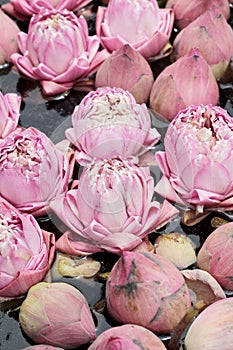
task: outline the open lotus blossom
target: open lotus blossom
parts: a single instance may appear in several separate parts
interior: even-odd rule
[[[34,15],[39,13],[42,9],[46,9],[50,10],[55,9],[60,11],[66,9],[71,11],[75,11],[85,6],[91,2],[91,0],[11,0],[7,3],[2,5],[2,8],[5,12],[14,17],[21,20],[28,20]]]
[[[174,10],[175,18],[175,24],[180,30],[187,26],[188,24],[192,22],[206,11],[214,7],[218,9],[224,16],[228,20],[230,16],[230,9],[228,0],[207,0],[209,1],[203,0],[168,0],[166,4],[166,8],[171,8]]]
[[[0,299],[8,299],[20,297],[27,293],[31,286],[41,281],[45,276],[53,261],[55,249],[55,236],[51,233],[40,229],[40,228],[33,216],[19,213],[14,207],[0,197],[0,277]]]
[[[169,333],[176,327],[191,306],[189,291],[181,272],[170,261],[158,254],[130,252],[126,251],[115,264],[110,272],[106,287],[106,304],[109,315],[119,322],[124,323],[131,323],[140,325],[156,333]]]
[[[216,9],[212,9],[205,12],[178,33],[173,44],[173,59],[176,60],[189,52],[191,48],[198,47],[203,56],[211,67],[216,79],[220,79],[223,75],[228,65],[233,54],[233,31],[226,19],[220,11]]]
[[[120,88],[115,88],[103,87],[89,93],[74,110],[72,117],[73,128],[66,129],[66,137],[76,146],[76,158],[79,163],[83,165],[96,159],[110,159],[117,156],[121,156],[125,158],[131,157],[137,157],[150,149],[155,144],[159,141],[160,135],[156,129],[151,127],[151,116],[145,104],[139,105],[131,94]]]
[[[20,114],[21,97],[14,93],[7,93],[4,96],[0,90],[0,116],[1,114],[0,121],[0,138],[4,138],[6,137],[17,128]]]
[[[83,344],[88,343],[96,338],[95,326],[89,306],[85,297],[78,289],[67,283],[57,282],[50,283],[40,282],[29,289],[27,296],[20,308],[19,319],[21,326],[26,334],[37,344],[46,344],[61,347],[65,349],[76,349]]]
[[[166,350],[166,348],[161,340],[153,333],[144,327],[132,324],[127,324],[109,329],[100,334],[94,342],[90,346],[87,350],[124,350],[145,350],[149,349],[158,350]]]
[[[50,204],[51,208],[63,222],[67,225],[68,229],[57,242],[57,249],[66,253],[77,255],[78,254],[89,254],[106,250],[106,251],[118,254],[125,250],[131,250],[141,243],[142,239],[158,227],[166,223],[177,215],[179,211],[166,201],[162,204],[152,199],[154,191],[154,181],[150,173],[149,167],[140,167],[127,160],[123,160],[118,158],[108,160],[97,161],[84,169],[80,176],[78,188],[70,190],[63,196],[55,198]]]
[[[191,105],[208,104],[217,105],[219,98],[219,90],[217,82],[211,69],[198,48],[192,48],[188,53],[181,57],[175,62],[164,69],[159,75],[154,82],[150,94],[150,108],[157,114],[170,121],[174,118],[179,111]]]
[[[164,141],[165,151],[157,152],[155,156],[158,164],[163,173],[162,177],[155,187],[155,191],[166,198],[181,204],[188,208],[195,209],[197,213],[202,213],[204,209],[211,210],[233,210],[233,142],[232,137],[233,125],[233,121],[227,111],[220,107],[208,105],[200,105],[198,106],[191,106],[179,112],[169,125],[167,131]]]
[[[72,173],[72,155],[66,155],[57,149],[47,136],[35,128],[29,128],[27,129],[21,129],[17,130],[9,136],[0,140],[0,195],[10,202],[14,206],[22,212],[26,213],[30,213],[35,216],[46,215],[49,203],[51,199],[60,194],[65,192],[68,188],[68,183]]]
[[[172,9],[159,9],[158,5],[156,0],[110,0],[107,7],[98,6],[96,21],[96,32],[101,41],[102,46],[106,48],[108,51],[112,52],[120,48],[124,44],[129,44],[146,58],[147,58],[157,55],[162,50],[169,40],[173,26],[174,18],[174,14]]]
[[[33,16],[29,24],[28,33],[20,32],[18,35],[18,43],[21,54],[12,54],[11,60],[22,74],[29,78],[40,81],[44,94],[49,95],[53,95],[61,93],[71,88],[76,81],[85,78],[94,73],[105,58],[106,50],[99,51],[100,43],[97,35],[89,36],[88,31],[88,27],[86,19],[82,16],[78,17],[72,12],[67,10],[60,11],[56,10],[47,10],[43,9],[38,15]]]
[[[4,64],[6,62],[10,62],[10,57],[13,53],[17,53],[19,50],[17,40],[17,36],[20,31],[20,30],[17,24],[7,15],[0,9],[0,19],[1,27],[0,48],[0,65]]]

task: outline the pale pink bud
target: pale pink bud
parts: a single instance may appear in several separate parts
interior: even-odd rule
[[[186,313],[191,305],[189,292],[181,272],[169,261],[163,257],[157,254],[147,253],[124,252],[112,269],[109,276],[106,287],[106,300],[108,313],[117,321],[123,323],[131,323],[141,325],[156,333],[170,333]]]
[[[19,51],[18,46],[17,40],[17,36],[20,31],[20,30],[16,23],[7,15],[0,9],[0,21],[1,25],[0,46],[0,65],[10,61],[10,58],[13,53],[17,53]]]
[[[0,112],[1,116],[0,121],[0,138],[4,138],[7,136],[17,128],[19,119],[20,111],[21,97],[13,93],[8,93],[4,95],[0,92]]]
[[[125,44],[117,50],[110,55],[101,65],[98,69],[95,80],[95,84],[96,88],[105,86],[114,87],[119,87],[129,91],[134,96],[136,100],[139,104],[147,102],[154,79],[153,77],[153,73],[146,59],[135,49],[128,44]]]
[[[66,349],[71,349],[76,348],[83,344],[87,343],[96,337],[94,322],[87,301],[81,292],[70,284],[57,282],[51,283],[41,282],[30,288],[26,298],[23,302],[20,308],[19,319],[23,331],[36,343],[41,344],[39,343],[62,347]]]
[[[179,111],[191,105],[206,104],[217,104],[219,99],[219,90],[218,85],[209,65],[203,57],[198,48],[192,48],[188,53],[181,57],[175,62],[164,69],[158,76],[153,84],[150,95],[150,108],[156,113],[157,113],[166,119],[170,121],[174,118]]]

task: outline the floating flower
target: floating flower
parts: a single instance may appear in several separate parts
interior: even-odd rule
[[[16,23],[7,15],[0,9],[0,19],[1,27],[0,48],[0,65],[10,61],[10,57],[13,53],[17,53],[19,51],[18,46],[17,40],[17,36],[20,31],[20,30]]]
[[[169,125],[167,131],[164,141],[165,148],[165,152],[157,152],[155,156],[159,166],[163,173],[163,177],[156,186],[155,191],[159,193],[166,198],[202,213],[204,209],[211,210],[221,209],[226,210],[232,210],[233,206],[233,141],[232,137],[233,125],[233,120],[223,108],[217,106],[205,105],[191,106],[179,112]]]
[[[72,118],[73,128],[66,129],[66,137],[76,146],[76,158],[79,163],[83,165],[96,159],[110,159],[117,156],[122,156],[125,158],[131,157],[136,157],[146,152],[155,144],[159,141],[160,135],[156,129],[152,129],[151,124],[151,116],[145,104],[139,105],[131,94],[120,88],[115,88],[103,87],[89,93],[75,109]]]
[[[19,48],[22,54],[12,54],[11,60],[22,74],[29,78],[40,81],[44,94],[49,95],[53,95],[61,93],[71,88],[77,80],[85,78],[94,73],[105,58],[104,51],[98,51],[100,46],[99,40],[97,36],[89,36],[88,31],[88,27],[86,19],[82,16],[78,17],[72,12],[65,9],[64,11],[52,10],[42,10],[39,14],[32,17],[29,26],[28,33],[20,32],[18,36],[18,40]]]
[[[88,167],[85,167],[80,177],[78,188],[70,190],[65,195],[54,199],[50,204],[51,208],[66,225],[69,229],[57,242],[57,249],[70,254],[88,254],[105,250],[114,253],[118,254],[125,250],[131,250],[140,244],[143,238],[159,226],[161,226],[177,215],[178,211],[166,201],[162,205],[156,201],[152,201],[154,190],[154,181],[150,173],[149,167],[140,167],[126,160],[117,158],[103,161],[97,161]]]
[[[168,43],[173,26],[174,18],[174,14],[172,9],[159,9],[158,5],[156,0],[130,0],[110,0],[107,7],[98,7],[96,22],[96,32],[101,41],[101,43],[108,51],[112,52],[120,48],[124,44],[129,44],[146,58],[157,55],[164,47]]]
[[[214,7],[218,9],[224,16],[228,20],[230,16],[230,9],[228,0],[207,0],[209,1],[203,0],[168,0],[166,4],[166,8],[171,8],[174,10],[175,18],[175,24],[180,30],[187,26],[188,24],[192,22],[206,11]]]
[[[233,54],[233,30],[219,10],[209,10],[204,13],[186,27],[179,32],[174,41],[173,46],[174,49],[173,54],[173,58],[176,60],[189,52],[191,48],[198,47],[201,53],[211,67],[216,79],[220,79],[224,73]]]
[[[151,88],[154,81],[152,69],[146,59],[135,49],[128,44],[123,45],[117,50],[110,55],[101,65],[98,69],[95,80],[95,84],[96,88],[107,86],[112,87],[119,87],[130,92],[134,97],[138,104],[146,103],[149,97]]]
[[[30,288],[26,298],[23,302],[20,308],[19,319],[22,328],[26,334],[38,344],[42,343],[50,345],[62,347],[66,349],[72,349],[77,348],[81,345],[87,343],[96,337],[94,322],[87,301],[82,293],[76,288],[69,284],[60,282],[55,282],[51,283],[41,282]]]
[[[208,104],[217,105],[219,98],[219,90],[217,82],[210,67],[200,52],[198,48],[193,48],[188,53],[181,57],[175,62],[164,69],[158,76],[153,84],[150,94],[150,108],[156,113],[157,113],[166,119],[170,121],[174,118],[179,111],[191,105]]]
[[[21,97],[16,94],[12,93],[8,93],[4,95],[0,91],[0,111],[1,115],[0,122],[0,138],[4,138],[6,137],[17,128],[20,114]]]
[[[1,277],[0,282],[0,298],[7,299],[20,297],[27,293],[27,292],[31,286],[39,282],[44,278],[52,263],[54,257],[55,247],[55,238],[53,234],[46,231],[41,230],[33,216],[29,215],[21,214],[7,202],[0,197],[0,273]]]
[[[116,263],[112,269],[108,278],[106,288],[106,304],[109,315],[119,322],[124,323],[132,323],[140,325],[156,333],[168,333],[172,331],[181,320],[188,310],[191,305],[189,292],[184,279],[180,271],[176,268],[174,264],[158,254],[128,252],[124,252],[120,259]]]
[[[22,212],[31,214],[38,216],[47,214],[48,206],[51,199],[60,194],[65,192],[68,188],[68,183],[72,173],[72,161],[68,157],[58,150],[46,135],[34,128],[29,128],[24,130],[20,129],[11,134],[4,139],[0,140],[0,195],[10,202],[14,206]]]
[[[108,329],[99,335],[95,341],[91,344],[88,350],[107,350],[114,349],[118,350],[122,349],[135,350],[149,349],[158,350],[166,350],[166,349],[162,341],[153,333],[147,329],[143,327],[136,325],[130,324],[126,324],[121,326],[115,327]]]

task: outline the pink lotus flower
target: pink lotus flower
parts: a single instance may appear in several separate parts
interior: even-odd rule
[[[20,30],[16,23],[0,9],[0,20],[1,26],[0,47],[0,65],[10,61],[10,57],[13,53],[17,53],[19,51],[17,41],[17,36],[20,31]]]
[[[72,157],[70,159],[55,147],[48,137],[37,129],[31,128],[23,130],[21,129],[16,131],[4,139],[0,140],[0,194],[14,206],[22,212],[26,213],[30,213],[35,216],[46,215],[49,203],[51,199],[67,190],[69,180],[72,174]]]
[[[61,11],[65,9],[72,11],[75,11],[89,4],[92,0],[11,0],[7,3],[2,5],[2,9],[10,15],[14,17],[23,21],[28,20],[34,15],[39,13],[42,9],[46,9],[50,10],[55,9]]]
[[[108,329],[99,335],[95,341],[91,344],[88,350],[137,350],[148,349],[159,350],[166,350],[166,349],[162,341],[153,333],[147,329],[143,327],[136,325],[130,324],[126,324],[121,326],[115,327]]]
[[[224,16],[228,20],[230,16],[230,9],[228,0],[207,0],[209,1],[203,0],[168,0],[166,4],[166,8],[171,8],[174,10],[175,18],[175,24],[180,30],[182,29],[192,22],[206,11],[214,7],[218,9]]]
[[[176,60],[189,52],[191,48],[198,47],[203,56],[211,67],[216,79],[220,79],[224,73],[233,54],[233,31],[231,27],[227,22],[224,16],[217,10],[212,9],[205,12],[195,20],[179,32],[174,41],[173,46],[174,49],[173,54],[173,58]]]
[[[1,115],[0,122],[0,138],[4,138],[6,137],[17,128],[19,119],[20,111],[21,97],[16,94],[12,93],[8,93],[4,95],[0,91],[0,111]]]
[[[97,88],[106,86],[113,87],[119,87],[130,92],[134,97],[138,104],[146,103],[149,97],[150,92],[152,85],[154,81],[152,69],[147,61],[136,49],[132,48],[129,44],[125,44],[117,50],[110,55],[101,65],[98,69],[95,80],[95,87]]]
[[[198,267],[210,273],[219,283],[222,287],[226,289],[233,290],[233,284],[232,273],[233,263],[231,258],[233,253],[232,243],[233,231],[233,222],[228,223],[223,225],[214,230],[207,238],[201,248],[198,254],[197,259],[197,263]]]
[[[180,271],[176,268],[174,264],[158,254],[127,252],[124,252],[120,259],[116,263],[112,269],[108,278],[106,288],[106,304],[109,315],[119,322],[124,323],[132,323],[140,325],[156,333],[168,333],[172,331],[180,321],[186,313],[191,305],[189,292],[184,279]]]
[[[111,52],[119,49],[124,44],[129,44],[146,58],[157,55],[169,41],[174,21],[174,14],[172,9],[159,9],[158,5],[156,0],[151,0],[147,1],[143,0],[134,0],[130,1],[126,0],[110,0],[107,7],[98,7],[96,22],[96,32],[101,41],[102,46]]]
[[[49,95],[53,95],[61,93],[71,88],[76,81],[85,78],[94,73],[105,58],[105,51],[99,51],[100,42],[97,36],[89,36],[87,22],[84,17],[78,17],[72,12],[65,9],[64,11],[52,10],[42,10],[39,14],[32,17],[29,26],[28,33],[20,32],[18,36],[18,40],[19,48],[22,54],[12,54],[11,60],[22,74],[29,78],[40,81],[44,94]]]
[[[19,319],[23,331],[37,344],[41,343],[61,347],[65,349],[75,349],[82,345],[87,343],[96,338],[95,326],[89,306],[84,296],[78,289],[67,283],[55,282],[51,283],[41,282],[30,288],[26,298],[23,302],[20,308]]]
[[[57,249],[69,254],[89,254],[105,250],[114,253],[118,254],[125,250],[131,250],[140,244],[143,238],[153,231],[156,227],[161,226],[177,215],[178,211],[166,201],[162,205],[156,201],[152,201],[152,197],[154,192],[154,182],[148,167],[140,167],[131,163],[132,162],[116,158],[103,161],[97,161],[83,170],[80,177],[79,184],[77,189],[69,190],[66,195],[54,199],[50,204],[51,208],[63,222],[67,225],[68,229],[57,242]]]
[[[40,281],[44,278],[52,263],[55,250],[55,238],[53,234],[42,230],[40,228],[33,216],[29,215],[21,214],[7,202],[0,197],[0,273],[1,277],[0,282],[0,298],[7,299],[15,298],[23,296],[31,286]]]
[[[150,149],[155,144],[159,141],[160,135],[156,129],[152,129],[150,114],[145,104],[139,105],[131,94],[120,88],[115,88],[103,87],[89,93],[75,109],[72,118],[73,128],[66,129],[66,137],[76,146],[76,158],[79,163],[83,165],[96,159],[110,159],[117,156],[130,157],[137,157]]]
[[[233,206],[233,143],[232,138],[233,124],[233,120],[223,108],[216,106],[201,105],[199,106],[192,106],[180,111],[172,121],[168,127],[164,142],[165,148],[165,152],[157,152],[155,156],[159,166],[163,173],[163,177],[156,186],[155,191],[166,198],[184,205],[196,210],[197,212],[202,213],[204,209],[211,210],[221,209],[226,210],[232,210]]]
[[[191,105],[208,104],[217,105],[219,98],[219,90],[218,85],[209,65],[203,57],[198,48],[193,48],[188,53],[181,57],[174,63],[166,67],[159,75],[153,84],[150,94],[150,107],[157,115],[157,113],[166,119],[170,121],[174,118],[179,111]]]

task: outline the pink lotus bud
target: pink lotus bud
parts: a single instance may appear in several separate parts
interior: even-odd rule
[[[220,209],[227,210],[232,210],[233,206],[233,143],[232,138],[233,120],[223,108],[216,106],[203,105],[189,107],[179,112],[169,125],[164,140],[165,152],[157,152],[155,156],[159,166],[163,173],[163,176],[157,185],[155,191],[164,197],[190,208],[195,209],[197,213],[203,213],[203,209],[212,210]]]
[[[37,15],[33,16],[29,25],[28,33],[20,32],[18,36],[18,40],[19,48],[22,54],[12,54],[11,60],[22,74],[32,79],[39,80],[45,95],[53,95],[61,93],[71,88],[76,81],[87,77],[96,71],[98,67],[106,57],[103,51],[98,51],[100,43],[97,35],[89,36],[87,22],[84,17],[77,17],[73,12],[66,10],[61,11],[55,10],[44,10]]]
[[[150,149],[155,144],[159,141],[160,135],[155,128],[151,128],[151,116],[145,104],[139,105],[131,94],[120,88],[115,88],[103,87],[89,93],[75,109],[72,118],[73,128],[66,129],[66,137],[76,146],[76,159],[80,164],[85,165],[95,159],[110,159],[117,156],[123,156],[124,158],[133,157],[137,157]]]
[[[72,163],[67,156],[57,149],[47,136],[35,128],[29,128],[24,130],[22,129],[17,130],[9,136],[4,139],[0,140],[0,192],[2,196],[23,213],[31,213],[36,216],[47,214],[48,206],[51,199],[67,190],[69,180],[72,173]]]
[[[46,9],[50,10],[54,9],[62,11],[62,10],[66,9],[71,11],[75,11],[89,4],[92,0],[29,0],[31,1],[25,0],[11,0],[7,3],[2,5],[2,9],[10,15],[20,20],[25,21],[29,20],[33,15],[38,14],[41,10]]]
[[[186,335],[184,343],[186,350],[196,350],[205,349],[212,350],[219,349],[230,350],[232,349],[233,327],[233,298],[232,297],[224,299],[215,302],[207,307],[205,310],[200,313],[191,325]]]
[[[219,12],[223,14],[227,21],[230,16],[230,9],[228,0],[207,0],[209,1],[203,0],[168,0],[166,4],[166,8],[171,8],[174,10],[175,18],[175,24],[177,28],[181,30],[209,9],[214,7],[219,10]]]
[[[18,51],[17,36],[20,31],[20,30],[16,23],[0,9],[0,20],[1,26],[0,47],[0,65],[10,61],[10,57],[13,53],[17,53]]]
[[[198,267],[209,272],[219,283],[222,287],[226,289],[233,290],[233,286],[232,273],[233,263],[231,257],[233,253],[232,243],[233,231],[233,222],[228,223],[223,225],[214,230],[207,238],[200,250],[197,257],[197,263]]]
[[[37,344],[41,343],[61,347],[65,349],[72,349],[77,348],[81,345],[87,343],[96,337],[94,322],[87,301],[81,292],[76,288],[69,284],[57,282],[51,283],[41,282],[30,288],[26,298],[23,302],[20,308],[19,319],[23,331]]]
[[[179,32],[174,41],[173,45],[174,49],[173,54],[173,58],[176,60],[189,52],[191,48],[198,47],[203,56],[211,67],[216,79],[220,79],[226,69],[233,54],[233,31],[231,27],[227,22],[224,16],[217,10],[213,9],[214,10],[209,10],[204,13],[186,27]]]
[[[150,108],[156,113],[168,120],[171,121],[179,111],[191,105],[208,104],[217,104],[219,99],[219,90],[218,85],[209,65],[203,57],[198,48],[193,48],[188,53],[181,57],[174,63],[166,67],[159,75],[153,84],[150,95]]]
[[[88,167],[85,167],[80,176],[78,188],[70,190],[65,195],[55,199],[50,203],[51,208],[66,225],[69,229],[57,242],[57,249],[69,254],[84,254],[97,252],[105,250],[114,253],[118,254],[125,250],[131,250],[141,243],[143,238],[145,237],[157,227],[168,222],[172,218],[176,216],[178,212],[175,208],[166,201],[162,204],[156,201],[152,201],[154,190],[154,181],[150,173],[149,167],[140,167],[134,164],[129,161],[118,158],[108,160],[95,162]]]
[[[108,329],[99,335],[96,340],[92,343],[88,349],[89,350],[142,350],[146,349],[161,350],[166,350],[166,348],[161,340],[153,333],[147,329],[143,327],[137,325],[129,324],[128,324]]]
[[[190,295],[181,272],[169,261],[163,257],[157,254],[129,252],[124,252],[122,256],[116,263],[112,269],[108,278],[106,288],[106,304],[109,315],[119,322],[124,323],[131,323],[141,325],[156,333],[168,333],[172,331],[187,312],[190,306]]]
[[[128,44],[124,44],[119,49],[114,52],[102,63],[97,72],[95,82],[96,88],[105,86],[114,87],[119,87],[129,91],[135,98],[138,103],[146,103],[149,97],[150,92],[153,82],[154,82],[153,73],[146,59],[135,49]]]
[[[40,228],[33,216],[21,214],[7,202],[0,197],[0,273],[1,277],[0,282],[0,298],[9,299],[23,296],[31,286],[40,281],[44,278],[52,263],[54,256],[55,238],[53,234],[42,230]]]
[[[12,93],[8,93],[4,95],[0,92],[0,111],[1,115],[0,124],[0,138],[4,138],[6,137],[17,128],[18,123],[19,119],[20,111],[21,97],[16,94]]]
[[[146,58],[153,56],[159,53],[169,40],[174,22],[174,14],[172,9],[159,9],[158,5],[156,0],[151,0],[147,1],[143,0],[134,0],[130,1],[126,0],[110,0],[107,7],[98,7],[96,22],[96,32],[101,41],[102,46],[112,52],[120,48],[124,44],[129,44],[138,51]]]
[[[40,344],[41,345],[35,345],[27,347],[21,350],[63,350],[62,348],[54,347],[53,346]]]

